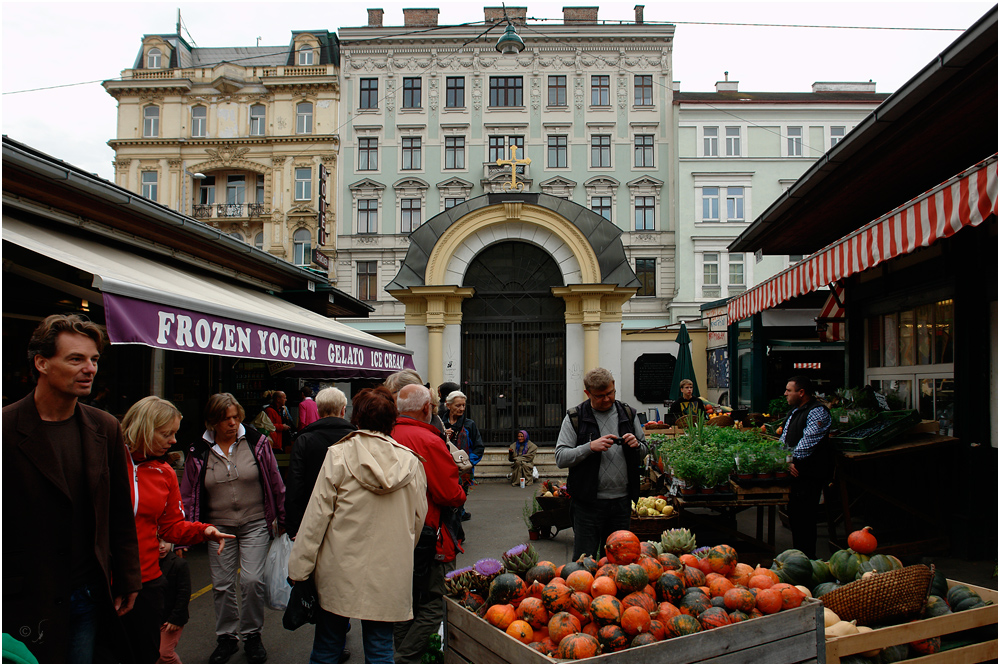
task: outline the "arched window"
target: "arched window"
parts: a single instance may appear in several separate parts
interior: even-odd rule
[[[147,54],[147,69],[157,69],[161,68],[162,54],[158,48],[151,48]]]
[[[302,102],[296,105],[296,134],[311,134],[313,122],[313,107],[312,103],[306,102]]]
[[[156,106],[146,106],[143,111],[143,137],[159,137],[159,108]]]
[[[207,108],[203,106],[196,106],[191,108],[191,137],[207,137]]]
[[[311,235],[308,229],[304,228],[300,228],[293,233],[293,263],[300,266],[304,266],[311,263]]]
[[[228,235],[233,238],[242,242],[245,242],[245,240],[241,233],[240,233],[236,231],[231,231]]]
[[[254,238],[254,247],[259,250],[263,250],[264,235],[263,232],[258,232]]]
[[[314,51],[312,46],[304,45],[300,47],[298,54],[298,66],[310,66],[314,64]]]
[[[266,110],[264,104],[255,104],[250,107],[250,134],[253,136],[264,136],[265,132]]]

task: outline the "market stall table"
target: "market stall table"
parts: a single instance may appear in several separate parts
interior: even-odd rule
[[[911,465],[907,468],[911,474],[928,474],[928,479],[912,478],[912,487],[922,489],[913,499],[892,493],[862,477],[863,468],[877,461],[891,461],[894,468],[900,468],[917,457],[926,454],[943,458],[938,449],[958,442],[958,438],[929,433],[903,435],[891,445],[868,452],[840,451],[835,458],[834,497],[827,496],[841,509],[845,536],[855,530],[851,512],[856,503],[868,494],[918,519],[924,530],[939,530],[938,534],[931,537],[892,544],[892,552],[898,556],[923,555],[932,552],[947,552],[950,543],[945,532],[947,525],[939,496],[943,485],[934,481],[934,476],[941,473],[940,465]],[[836,526],[838,517],[829,516],[829,530],[831,550],[845,547],[838,540]],[[890,545],[880,537],[884,547]],[[919,506],[915,504],[915,498],[919,498]],[[852,488],[858,491],[852,496]]]
[[[743,487],[731,480],[730,485],[733,493],[719,495],[719,499],[707,499],[703,494],[694,499],[681,495],[677,497],[676,506],[681,515],[681,524],[703,525],[723,533],[732,539],[750,543],[763,553],[773,555],[775,551],[775,540],[777,507],[788,503],[789,489],[787,485]],[[727,523],[734,519],[736,514],[750,508],[757,508],[755,536],[741,532]],[[719,512],[719,515],[692,512],[697,508],[707,508]],[[767,534],[765,540],[764,527],[764,513],[767,509]]]

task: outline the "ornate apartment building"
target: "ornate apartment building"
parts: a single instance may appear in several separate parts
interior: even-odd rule
[[[337,36],[325,30],[293,32],[290,45],[229,48],[194,48],[178,35],[146,35],[132,68],[123,71],[120,79],[104,81],[104,87],[118,102],[117,136],[108,143],[115,151],[116,183],[148,198],[203,221],[232,236],[293,263],[322,269],[323,255],[334,256],[336,234],[320,239],[320,174],[326,175],[328,200],[324,216],[329,230],[337,213],[334,202],[338,151],[339,59]]]

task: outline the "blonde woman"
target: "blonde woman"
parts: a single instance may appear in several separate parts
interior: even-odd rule
[[[155,396],[149,396],[134,404],[122,420],[123,438],[130,454],[132,500],[136,526],[142,575],[142,587],[132,612],[121,617],[138,663],[154,663],[159,656],[160,631],[164,618],[164,603],[167,584],[159,565],[159,537],[174,543],[189,545],[208,540],[219,542],[218,551],[222,551],[225,539],[232,539],[233,535],[223,533],[211,524],[187,521],[181,508],[181,498],[176,473],[164,457],[175,443],[182,416],[173,404]]]

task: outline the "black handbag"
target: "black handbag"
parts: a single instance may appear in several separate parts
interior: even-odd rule
[[[295,582],[292,588],[286,609],[283,614],[282,623],[285,629],[293,631],[307,623],[316,624],[319,608],[319,602],[317,589],[313,578],[311,575],[307,580]]]

